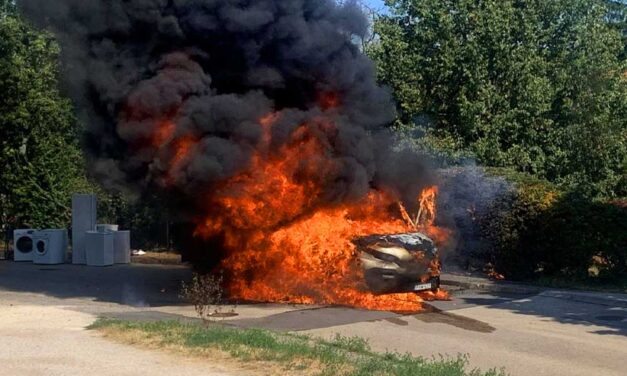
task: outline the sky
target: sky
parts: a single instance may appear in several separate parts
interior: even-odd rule
[[[363,3],[375,9],[379,9],[384,7],[384,0],[361,0]]]

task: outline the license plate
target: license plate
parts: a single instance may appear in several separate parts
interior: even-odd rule
[[[430,283],[426,283],[424,284],[416,284],[414,287],[414,291],[418,291],[429,290],[432,288],[432,284]]]

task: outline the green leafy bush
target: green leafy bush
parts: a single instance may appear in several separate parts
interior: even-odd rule
[[[516,187],[512,192],[495,201],[491,208],[480,220],[482,236],[489,240],[491,247],[487,255],[498,271],[506,275],[509,279],[522,280],[543,277],[558,277],[576,279],[601,278],[610,280],[620,278],[627,270],[627,208],[617,203],[587,200],[576,194],[559,191],[551,184],[519,174],[509,174],[508,179],[513,180]]]

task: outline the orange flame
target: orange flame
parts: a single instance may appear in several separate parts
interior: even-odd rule
[[[339,107],[340,105],[340,98],[337,92],[325,92],[321,94],[320,93],[318,100],[318,104],[323,110],[327,110]]]
[[[172,139],[176,128],[175,123],[169,120],[165,120],[158,123],[156,130],[152,138],[152,145],[157,148],[161,147]]]
[[[171,166],[170,171],[178,169],[181,165],[189,156],[192,150],[196,145],[198,141],[191,137],[187,136],[179,139],[175,142],[175,153],[173,158],[171,162]]]
[[[417,225],[428,226],[433,226],[435,222],[437,210],[436,209],[436,199],[438,191],[438,188],[434,186],[426,189],[422,192],[419,198],[419,210],[415,222]]]
[[[446,293],[374,295],[365,289],[362,268],[355,262],[356,250],[352,240],[360,236],[410,232],[417,228],[404,221],[403,217],[411,218],[402,205],[403,216],[399,216],[396,205],[397,199],[390,193],[373,190],[359,202],[337,205],[324,204],[324,171],[330,172],[339,167],[331,157],[332,150],[317,134],[319,129],[328,129],[329,124],[302,124],[291,136],[291,142],[269,156],[259,151],[254,157],[249,169],[223,183],[206,201],[211,214],[198,223],[195,235],[205,237],[221,236],[229,254],[220,267],[230,275],[228,290],[233,298],[244,300],[347,305],[371,309],[415,312],[420,310],[424,299],[446,299]],[[425,207],[425,215],[419,214],[418,219],[425,218],[421,227],[429,235],[436,234],[435,241],[445,238],[446,232],[432,225],[435,218],[435,188],[430,188],[421,195],[421,206]],[[262,143],[270,143],[270,127],[278,118],[278,114],[271,114],[259,120],[265,132]],[[259,150],[267,150],[266,145],[260,145]]]

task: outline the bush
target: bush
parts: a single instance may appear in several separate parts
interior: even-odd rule
[[[610,203],[602,202],[592,202],[580,199],[575,196],[566,196],[547,211],[543,226],[538,226],[536,233],[531,233],[537,240],[537,244],[541,245],[539,251],[545,255],[541,258],[544,275],[556,276],[562,275],[579,279],[588,277],[593,273],[599,277],[606,279],[615,279],[621,277],[627,270],[627,209]]]
[[[482,236],[490,242],[491,246],[487,261],[493,262],[498,271],[515,280],[526,280],[541,277],[557,277],[579,279],[594,277],[606,279],[619,279],[627,270],[627,208],[616,203],[586,200],[575,194],[562,192],[555,188],[552,184],[518,174],[514,175],[509,174],[507,179],[514,182],[516,188],[505,196],[496,200],[488,212],[479,219]]]
[[[183,281],[181,291],[181,297],[194,305],[196,313],[204,322],[209,321],[212,316],[221,313],[222,301],[224,295],[224,291],[222,286],[223,280],[222,276],[217,277],[212,275],[203,275],[195,273],[189,285]]]

